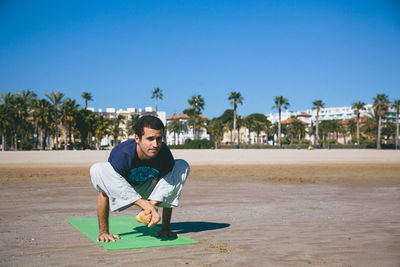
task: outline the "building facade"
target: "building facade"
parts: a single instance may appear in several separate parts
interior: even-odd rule
[[[167,145],[179,145],[184,144],[189,140],[195,140],[194,132],[192,127],[189,122],[190,118],[187,114],[174,114],[166,118],[166,127],[167,131],[166,136],[166,141]],[[198,139],[201,140],[205,139],[210,141],[210,136],[205,128],[200,128]],[[173,131],[170,126],[175,121],[180,122],[174,127]],[[199,116],[202,120],[207,120],[207,118],[201,114]]]
[[[88,110],[101,114],[106,118],[111,120],[115,119],[120,115],[124,116],[124,120],[122,120],[120,126],[124,134],[118,138],[118,142],[122,142],[135,137],[128,135],[127,126],[127,122],[135,115],[143,116],[146,115],[156,116],[162,121],[165,126],[166,124],[166,112],[162,111],[156,111],[151,107],[145,107],[144,109],[140,108],[136,109],[137,108],[127,108],[126,110],[120,109],[116,110],[115,108],[107,108],[104,110],[99,108],[96,112],[94,108],[88,108]],[[113,136],[105,136],[101,141],[101,146],[108,146],[113,147],[115,141]]]
[[[319,114],[319,122],[327,120],[339,120],[343,122],[356,118],[355,110],[350,106],[343,107],[332,107],[324,108],[320,109]],[[285,111],[281,112],[281,122],[283,123],[289,119],[294,117],[306,123],[309,128],[315,125],[316,121],[317,111],[312,109],[303,110],[295,112],[289,111]],[[373,116],[374,112],[373,105],[371,104],[366,104],[365,109],[360,111],[360,117],[365,119],[366,118]],[[396,122],[396,110],[391,106],[383,119],[383,122]],[[279,118],[279,113],[271,113],[266,115],[269,120],[273,123],[278,122]],[[307,134],[305,138],[309,140],[314,144],[314,136],[310,136]],[[351,140],[351,137],[347,135],[347,140]],[[276,141],[277,136],[273,137]],[[343,143],[341,140],[339,143]]]

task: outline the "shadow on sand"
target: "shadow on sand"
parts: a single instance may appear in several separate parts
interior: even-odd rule
[[[178,234],[183,234],[193,232],[199,232],[213,230],[229,227],[231,225],[227,223],[202,222],[198,221],[194,221],[192,222],[179,222],[171,223],[171,230]]]

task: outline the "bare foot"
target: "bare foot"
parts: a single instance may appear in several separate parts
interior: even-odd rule
[[[179,235],[173,232],[169,231],[159,231],[161,232],[156,232],[156,236],[158,237],[169,238],[177,238]]]
[[[139,214],[135,216],[135,219],[139,222],[144,224],[147,225],[150,223],[151,219],[151,212],[148,210],[142,210]]]

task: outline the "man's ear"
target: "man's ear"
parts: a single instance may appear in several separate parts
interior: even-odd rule
[[[136,133],[134,136],[135,141],[138,142],[140,141],[140,139],[138,135]]]

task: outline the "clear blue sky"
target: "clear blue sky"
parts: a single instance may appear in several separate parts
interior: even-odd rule
[[[164,99],[159,102],[159,109],[171,114],[175,112],[180,113],[188,106],[187,100],[194,94],[202,94],[206,103],[203,113],[210,118],[221,115],[225,109],[230,108],[227,98],[230,91],[240,91],[244,97],[244,103],[237,109],[240,115],[271,112],[275,96],[282,95],[289,99],[292,111],[310,108],[314,100],[322,99],[328,107],[350,105],[357,100],[372,104],[372,98],[381,93],[387,94],[391,100],[400,98],[400,0],[354,1],[349,0],[281,1],[220,1],[216,0],[148,1],[36,1],[0,0],[0,92],[17,92],[21,89],[31,89],[41,97],[53,90],[59,90],[82,104],[81,92],[87,91],[92,93],[94,100],[88,105],[97,108],[115,107],[119,108],[152,106],[151,92],[154,87],[160,87],[164,93]]]

